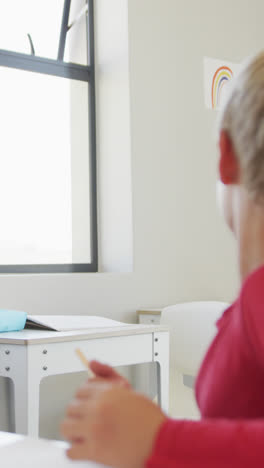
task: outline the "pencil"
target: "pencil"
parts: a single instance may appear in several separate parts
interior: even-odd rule
[[[89,362],[85,357],[82,351],[78,348],[75,351],[79,358],[86,368],[88,373],[88,375],[90,378],[95,376],[93,372],[90,368]]]

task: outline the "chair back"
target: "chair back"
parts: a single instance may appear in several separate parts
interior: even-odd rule
[[[217,319],[221,316],[223,312],[229,305],[228,303],[215,301],[197,301],[191,302],[181,303],[164,308],[161,315],[161,324],[169,326],[170,332],[170,366],[172,370],[176,368],[180,373],[194,377],[196,377],[201,364],[202,360],[209,345],[213,339],[217,331],[216,324]]]

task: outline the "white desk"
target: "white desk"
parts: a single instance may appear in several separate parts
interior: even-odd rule
[[[11,434],[6,432],[0,432],[0,455],[1,465],[4,468],[37,468],[48,468],[108,468],[90,461],[71,461],[66,457],[65,450],[68,444],[61,442],[53,441],[49,441],[41,439],[35,439],[15,434]]]
[[[122,327],[86,330],[71,332],[58,332],[27,330],[0,334],[0,376],[12,378],[14,385],[14,397],[15,429],[16,433],[38,436],[39,430],[39,388],[41,380],[48,376],[83,371],[84,369],[75,352],[76,347],[80,348],[88,359],[97,359],[114,366],[129,365],[155,361],[158,365],[157,379],[158,385],[158,402],[164,411],[168,412],[169,376],[169,335],[168,328],[163,326],[141,325],[129,325]]]
[[[23,439],[23,436],[6,432],[1,432],[0,430],[0,447],[15,443],[16,442]]]

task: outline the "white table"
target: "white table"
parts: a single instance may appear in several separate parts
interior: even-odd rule
[[[22,440],[23,436],[16,434],[5,432],[1,432],[0,430],[0,447],[12,444],[20,440]]]
[[[0,333],[0,376],[11,378],[14,384],[14,399],[15,429],[16,433],[38,436],[39,430],[39,388],[41,380],[47,376],[84,371],[83,366],[74,351],[78,346],[89,360],[94,359],[100,360],[113,366],[129,365],[150,362],[157,362],[158,402],[166,413],[168,409],[169,383],[169,335],[168,328],[163,326],[141,325],[128,325],[121,327],[105,328],[66,332],[56,332],[32,330],[25,330],[18,332]]]
[[[0,432],[0,455],[1,465],[5,468],[37,468],[48,468],[108,468],[104,466],[90,461],[72,461],[68,459],[65,453],[68,444],[64,442],[52,441],[41,439],[27,437],[20,435],[4,432]]]

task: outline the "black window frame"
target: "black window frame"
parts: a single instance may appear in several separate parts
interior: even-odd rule
[[[28,71],[60,77],[87,82],[88,86],[89,106],[88,110],[89,118],[89,149],[90,147],[89,162],[90,192],[90,211],[91,217],[90,221],[91,231],[90,241],[91,259],[91,263],[51,264],[4,265],[0,265],[0,273],[53,273],[94,272],[98,272],[98,244],[97,221],[97,200],[96,177],[96,116],[95,93],[95,52],[94,29],[94,0],[87,0],[88,11],[87,16],[87,66],[73,63],[68,63],[63,61],[67,33],[70,28],[68,24],[71,0],[64,0],[64,5],[62,18],[57,60],[39,57],[34,55],[34,47],[31,48],[32,55],[29,55],[0,49],[0,66]]]

